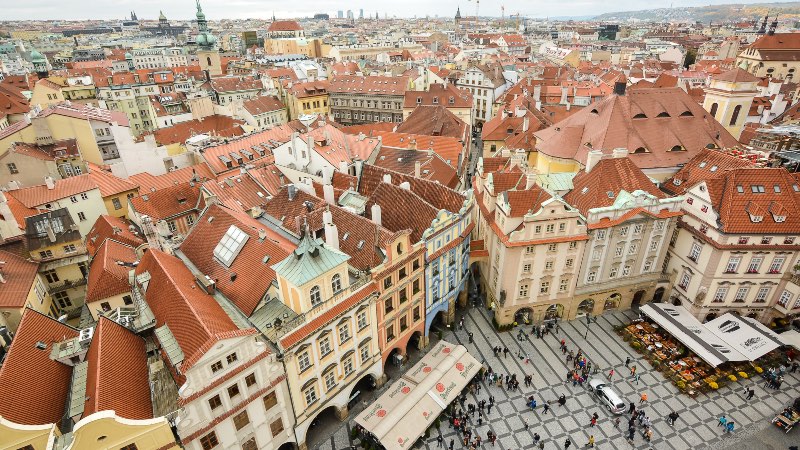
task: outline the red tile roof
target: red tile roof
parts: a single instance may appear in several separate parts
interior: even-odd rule
[[[386,145],[386,139],[374,161],[374,165],[415,177],[416,163],[420,162],[420,178],[438,182],[450,188],[455,188],[459,181],[458,175],[455,167],[450,165],[436,152],[431,152],[420,149],[408,149],[394,148]],[[460,144],[456,142],[457,146],[460,150]]]
[[[747,82],[756,83],[761,80],[748,72],[738,67],[733,69],[714,76],[712,80],[728,82],[735,83],[745,83]]]
[[[761,36],[752,44],[748,48],[759,50],[781,50],[788,51],[800,49],[800,33],[776,33],[771,35],[767,34]]]
[[[8,83],[0,83],[0,114],[5,115],[13,115],[24,114],[30,111],[30,106],[26,97],[22,93],[21,89]]]
[[[711,149],[703,149],[694,157],[683,166],[674,176],[667,180],[662,185],[662,189],[670,193],[677,194],[684,194],[688,188],[703,180],[707,180],[720,177],[729,169],[745,167],[752,167],[753,165],[750,161],[736,157],[720,151]]]
[[[10,191],[6,194],[14,197],[27,207],[32,208],[82,193],[97,189],[97,185],[89,174],[85,174],[54,181],[55,185],[54,189],[49,189],[45,184],[23,188],[16,190]]]
[[[131,290],[128,277],[131,267],[118,264],[118,262],[131,263],[139,261],[134,248],[111,239],[106,239],[101,245],[92,260],[89,271],[86,295],[86,304],[106,299],[113,296],[127,293]],[[99,309],[96,304],[90,308]]]
[[[72,367],[52,360],[50,356],[53,346],[65,340],[77,337],[80,331],[31,309],[25,309],[18,330],[4,362],[0,369],[0,416],[7,420],[24,425],[32,425],[59,424],[64,414],[70,388],[72,375]],[[38,341],[44,343],[45,349],[41,350],[36,347]]]
[[[438,106],[418,106],[411,113],[396,129],[397,132],[433,136],[447,136],[455,138],[465,144],[469,142],[469,125],[465,123],[446,108],[440,105]]]
[[[138,190],[138,185],[130,181],[118,177],[108,172],[103,170],[98,166],[92,163],[88,163],[89,167],[89,175],[91,179],[100,191],[102,197],[108,197],[130,191],[134,191]]]
[[[391,231],[400,232],[411,229],[411,241],[415,243],[420,241],[425,230],[430,227],[437,215],[439,210],[427,202],[414,192],[407,190],[396,185],[381,182],[372,192],[366,205],[367,214],[372,220],[372,206],[376,204],[381,206],[381,224]]]
[[[60,158],[71,156],[79,156],[80,152],[75,139],[63,139],[65,140],[56,141],[52,144],[41,145],[18,142],[13,143],[7,154],[16,153],[26,155],[41,160],[54,161],[57,157]]]
[[[139,186],[140,194],[150,192],[194,180],[199,183],[215,178],[214,174],[205,163],[201,163],[156,176],[146,172],[133,175],[129,178],[133,183]]]
[[[275,96],[260,96],[243,102],[243,108],[251,114],[251,115],[256,116],[267,113],[281,110],[285,108],[284,104]]]
[[[67,102],[51,106],[39,113],[39,117],[46,117],[50,115],[59,115],[86,120],[93,120],[108,123],[115,122],[121,126],[127,127],[129,123],[127,116],[124,112],[107,110],[85,105],[75,103],[69,104]]]
[[[431,106],[440,105],[450,108],[471,108],[473,105],[473,96],[468,90],[459,88],[452,84],[445,85],[437,83],[431,83],[429,91],[406,91],[404,98],[403,108],[415,108],[416,106],[423,105]]]
[[[249,173],[244,173],[222,178],[218,181],[211,180],[202,184],[203,188],[210,194],[216,196],[220,203],[231,209],[242,212],[248,212],[254,207],[259,206],[263,206],[266,202],[270,192],[263,188]]]
[[[186,358],[181,368],[184,373],[207,350],[207,346],[222,338],[232,337],[240,331],[212,296],[207,294],[197,286],[195,278],[188,268],[177,258],[155,249],[148,249],[135,271],[138,276],[147,271],[151,278],[144,296],[156,319],[156,327],[167,324]]]
[[[589,172],[581,171],[572,179],[573,189],[563,197],[565,201],[578,209],[584,217],[588,217],[589,209],[609,206],[613,205],[621,190],[630,193],[636,190],[642,190],[660,199],[666,197],[646,175],[628,157],[618,158],[601,159]]]
[[[585,165],[587,154],[593,149],[599,149],[609,152],[616,148],[627,148],[631,153],[631,159],[642,169],[673,167],[686,162],[708,145],[724,148],[737,146],[737,142],[724,127],[717,122],[680,88],[659,89],[649,88],[629,91],[626,95],[613,95],[591,105],[546,129],[536,132],[538,151],[548,156],[575,160]],[[683,151],[671,151],[675,146],[680,146]]]
[[[211,78],[210,84],[213,90],[219,93],[235,92],[244,91],[261,90],[263,89],[263,85],[261,81],[251,76],[232,76],[228,77]]]
[[[357,94],[370,95],[382,95],[403,96],[408,88],[409,79],[406,77],[366,76],[348,75],[334,75],[329,81],[328,93],[341,93],[351,95]]]
[[[179,123],[170,127],[161,128],[153,132],[157,144],[161,145],[180,144],[184,143],[193,136],[201,134],[212,134],[219,137],[234,137],[243,135],[244,131],[241,126],[244,122],[220,115],[212,115],[199,120],[192,120]]]
[[[391,184],[398,185],[404,182],[408,182],[412,192],[420,197],[437,210],[443,209],[453,213],[457,213],[462,209],[465,198],[461,194],[447,187],[435,182],[421,179],[401,173],[367,164],[365,164],[362,169],[359,180],[358,191],[363,195],[369,197],[383,180],[383,175],[387,174],[391,176]]]
[[[108,215],[100,215],[86,237],[86,246],[89,256],[93,257],[102,244],[108,239],[112,239],[118,242],[129,246],[135,248],[143,244],[144,240],[138,235],[130,231],[131,223],[124,219]]]
[[[800,188],[797,180],[784,168],[738,168],[728,170],[720,177],[707,183],[708,191],[714,203],[713,206],[718,215],[721,230],[726,233],[761,234],[775,234],[794,235],[800,228]],[[764,192],[752,192],[760,186]]]
[[[289,140],[294,130],[287,125],[280,125],[271,129],[258,132],[238,138],[229,140],[222,144],[204,148],[202,156],[209,168],[216,174],[239,170],[239,164],[231,153],[237,154],[242,160],[242,164],[251,164],[256,165],[260,163],[269,164],[274,162],[273,149]],[[250,160],[241,150],[252,153],[254,159]],[[262,148],[265,156],[261,156],[253,147]],[[231,161],[232,167],[228,167],[221,157]]]
[[[230,299],[245,315],[250,316],[259,304],[270,285],[276,278],[272,265],[284,259],[297,247],[270,228],[245,214],[233,211],[215,204],[208,208],[181,245],[180,250],[196,266],[199,271],[215,280],[217,289]],[[231,226],[235,226],[247,234],[249,238],[228,268],[213,256],[214,249]],[[259,240],[259,230],[263,230],[267,235],[263,240]],[[269,257],[265,263],[265,257]]]
[[[142,193],[142,196],[131,198],[130,203],[138,214],[144,214],[156,220],[161,220],[181,215],[190,211],[202,209],[204,201],[200,192],[200,184],[189,182],[172,186],[148,193]]]
[[[86,358],[88,365],[86,385],[86,402],[84,407],[83,418],[98,411],[113,410],[117,416],[132,420],[152,419],[153,414],[146,347],[144,339],[110,319],[101,316],[96,327]]]
[[[39,211],[33,208],[28,208],[13,196],[6,193],[4,194],[7,203],[20,230],[25,230],[26,226],[25,218],[39,213]]]
[[[316,80],[316,81],[293,83],[292,86],[287,88],[287,92],[297,98],[304,98],[327,94],[330,85],[327,80]]]
[[[342,314],[358,305],[358,304],[371,296],[376,294],[378,290],[375,282],[370,282],[354,293],[339,302],[324,313],[316,317],[309,322],[295,329],[281,339],[280,344],[285,349],[290,348],[303,340],[320,329],[324,325],[329,323]]]
[[[284,20],[280,21],[276,21],[272,22],[268,28],[267,32],[280,31],[302,31],[302,28],[299,23],[293,20]]]
[[[0,272],[3,276],[6,282],[0,284],[0,308],[6,308],[21,309],[26,305],[27,299],[30,292],[36,279],[39,266],[36,262],[29,261],[14,254],[0,249],[0,261],[4,262],[0,267]]]

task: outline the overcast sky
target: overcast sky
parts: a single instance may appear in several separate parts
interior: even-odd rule
[[[382,18],[386,12],[391,16],[405,17],[434,15],[452,17],[459,5],[463,15],[475,15],[475,0],[442,0],[438,1],[422,0],[357,0],[353,1],[333,0],[304,0],[300,2],[267,0],[200,0],[207,17],[212,20],[224,18],[270,18],[274,12],[277,18],[304,17],[319,13],[328,13],[334,16],[338,10],[352,9],[357,18],[359,8],[365,8],[364,14],[374,16],[377,11]],[[122,0],[100,1],[74,0],[2,0],[3,5],[0,9],[0,20],[37,19],[117,19],[128,15],[130,10],[135,10],[140,19],[156,19],[161,9],[168,18],[185,19],[192,17],[195,9],[194,0]],[[500,5],[505,4],[506,16],[518,13],[531,17],[564,16],[579,16],[618,11],[637,10],[669,6],[669,0],[661,2],[638,0],[586,0],[564,1],[540,0],[484,0],[480,6],[480,16],[500,16]],[[673,0],[672,5],[677,7],[740,3],[736,0]]]

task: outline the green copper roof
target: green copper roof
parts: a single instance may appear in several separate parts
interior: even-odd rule
[[[295,286],[301,286],[349,260],[349,256],[337,250],[332,249],[306,232],[301,239],[295,251],[283,260],[272,266],[276,273],[283,277]]]

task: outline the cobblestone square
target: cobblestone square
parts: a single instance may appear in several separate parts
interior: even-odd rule
[[[614,326],[629,322],[635,315],[632,311],[605,313],[589,326],[588,336],[585,322],[578,320],[561,323],[559,332],[551,333],[541,340],[529,334],[524,341],[517,340],[518,330],[498,334],[491,325],[491,313],[481,308],[469,308],[465,314],[465,330],[445,330],[443,336],[445,340],[462,344],[480,361],[502,374],[516,374],[520,381],[526,374],[533,375],[533,386],[527,389],[522,382],[518,391],[508,391],[495,385],[484,384],[477,397],[469,395],[467,404],[494,395],[497,404],[480,428],[473,417],[470,427],[484,439],[483,447],[492,448],[485,440],[489,429],[499,436],[494,449],[517,450],[532,448],[532,435],[537,432],[545,442],[545,449],[562,449],[567,436],[574,442],[572,448],[585,448],[591,433],[595,438],[595,448],[606,449],[634,448],[675,449],[728,448],[736,443],[746,449],[746,440],[759,433],[785,440],[782,432],[773,428],[769,421],[784,406],[800,395],[798,387],[799,374],[787,374],[783,388],[779,391],[764,388],[759,379],[731,385],[693,399],[681,393],[670,381],[651,369],[650,365],[613,331]],[[559,342],[563,337],[571,350],[581,348],[589,359],[601,369],[597,376],[604,377],[612,367],[616,372],[610,382],[626,403],[638,403],[639,394],[646,392],[649,398],[644,408],[653,423],[653,441],[648,444],[642,436],[639,427],[632,445],[623,434],[627,428],[628,414],[622,415],[619,430],[613,424],[614,416],[598,403],[586,388],[563,382],[567,369],[566,359],[559,350]],[[315,448],[322,450],[341,450],[350,445],[347,430],[354,425],[352,412],[349,422]],[[736,423],[736,432],[725,436],[716,425],[717,417],[723,413]],[[454,438],[454,449],[464,448],[454,430],[443,419],[441,429],[446,445]],[[625,358],[630,357],[641,374],[637,385],[624,366]],[[561,393],[567,397],[565,408],[553,402],[549,414],[543,414],[542,401],[555,401]],[[752,385],[757,393],[750,403],[741,396],[745,385]],[[427,442],[419,442],[417,448],[436,449],[436,434],[434,430]],[[491,349],[498,345],[509,348],[508,357],[495,357]],[[666,416],[674,409],[680,416],[674,427],[666,423]],[[524,404],[531,394],[539,403],[533,412]],[[600,418],[596,427],[589,427],[590,416],[596,411]],[[473,333],[474,343],[468,343],[468,331]],[[530,363],[518,357],[519,353],[530,357]],[[522,417],[529,423],[528,431],[524,429]],[[760,448],[784,448],[765,445]],[[372,398],[376,398],[383,391],[377,391]]]

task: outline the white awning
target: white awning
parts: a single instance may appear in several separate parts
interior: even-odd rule
[[[781,341],[784,345],[788,345],[793,347],[796,349],[800,350],[800,332],[794,330],[790,330],[779,334],[778,336]]]
[[[744,356],[744,360],[754,361],[758,358],[781,346],[781,341],[778,335],[754,319],[741,317],[728,313],[704,324],[705,328],[718,337],[729,346]]]
[[[651,318],[659,325],[712,367],[716,367],[724,362],[746,360],[747,358],[731,348],[714,334],[707,330],[701,322],[682,306],[676,306],[665,303],[648,303],[640,308],[641,312]]]
[[[438,344],[372,404],[356,417],[355,421],[378,439],[387,450],[400,450],[409,449],[451,402],[456,399],[460,392],[478,372],[481,365],[463,346],[441,341]]]

